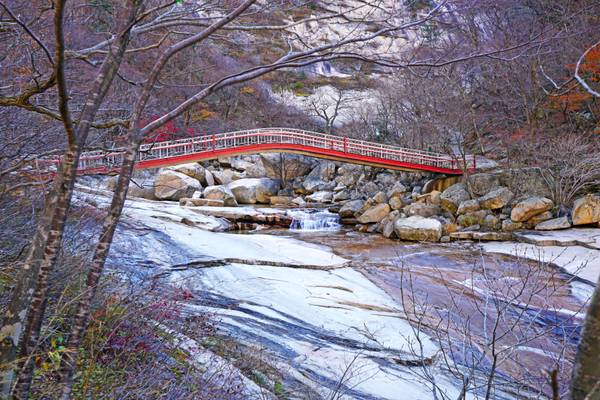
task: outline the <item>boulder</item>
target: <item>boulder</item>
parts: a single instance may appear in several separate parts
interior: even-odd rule
[[[500,219],[496,216],[491,214],[487,214],[481,223],[481,226],[488,229],[493,230],[499,230],[501,227],[501,223]]]
[[[387,172],[384,172],[377,174],[375,180],[376,182],[381,184],[385,187],[390,187],[394,185],[394,184],[397,180],[395,175]]]
[[[451,186],[444,191],[440,196],[440,201],[441,207],[452,213],[456,213],[460,204],[465,201],[470,199],[470,196],[464,184],[458,183]]]
[[[523,228],[523,223],[519,222],[515,222],[509,219],[506,219],[502,221],[501,230],[507,232],[512,232]]]
[[[550,219],[539,223],[535,226],[535,230],[543,231],[567,229],[571,227],[571,224],[566,216]]]
[[[298,196],[292,200],[292,203],[300,207],[304,207],[306,204],[306,202],[302,197]]]
[[[384,237],[388,238],[392,238],[396,237],[394,229],[394,224],[395,220],[399,217],[400,212],[396,210],[392,211],[379,223],[380,231]]]
[[[576,200],[573,205],[572,216],[573,225],[582,225],[596,223],[600,222],[600,197],[590,194]]]
[[[531,218],[528,222],[529,223],[534,226],[544,221],[549,220],[553,218],[553,215],[551,211],[546,211]]]
[[[287,205],[291,204],[294,199],[293,197],[287,196],[281,196],[277,195],[279,196],[271,196],[269,200],[271,205]]]
[[[429,200],[431,204],[438,205],[438,206],[441,205],[441,200],[440,195],[441,197],[441,192],[436,190],[432,190],[434,191],[429,192]]]
[[[156,198],[154,190],[154,182],[150,179],[132,179],[130,180],[127,197],[136,197],[151,200],[155,200]],[[110,190],[115,190],[117,181],[115,178],[114,185]]]
[[[372,196],[376,194],[376,193],[380,191],[380,189],[377,184],[371,181],[369,181],[357,188],[361,191],[361,192],[367,194],[368,196]]]
[[[323,203],[331,203],[333,199],[333,192],[329,191],[319,191],[305,197],[306,200],[310,202]]]
[[[380,191],[373,196],[373,200],[377,203],[379,204],[383,203],[387,203],[388,199],[385,193],[381,191]]]
[[[391,209],[387,203],[381,203],[383,204],[378,204],[368,209],[361,214],[357,219],[361,223],[363,224],[380,222],[382,220],[390,213]]]
[[[474,195],[483,196],[491,191],[496,187],[500,186],[500,179],[498,174],[486,173],[477,173],[469,176],[469,184],[470,188]]]
[[[388,190],[387,194],[388,198],[397,197],[401,198],[407,191],[407,189],[402,183],[398,182],[396,182],[392,187],[392,188]]]
[[[214,186],[215,184],[215,180],[213,175],[212,172],[206,169],[205,170],[205,177],[204,181],[200,181],[203,185],[208,186]]]
[[[226,186],[220,185],[215,186],[209,186],[204,189],[204,198],[209,199],[223,200],[225,206],[236,206],[238,205],[235,197],[231,190]]]
[[[480,209],[479,201],[475,199],[471,199],[473,200],[468,200],[461,202],[458,208],[457,213],[459,215],[460,215],[472,212],[479,211]]]
[[[188,207],[203,206],[208,206],[221,207],[225,205],[224,201],[215,199],[197,198],[183,198],[179,200],[180,205]]]
[[[214,178],[215,183],[219,185],[226,185],[230,183],[234,180],[243,178],[244,175],[236,171],[229,169],[223,170],[215,170],[211,171]]]
[[[156,197],[161,200],[178,200],[184,197],[191,197],[194,192],[203,188],[198,180],[179,172],[171,170],[163,170],[156,175],[154,182],[154,193]]]
[[[334,194],[333,199],[334,202],[338,202],[348,200],[351,198],[351,194],[349,190],[343,190]]]
[[[401,209],[404,205],[404,204],[403,200],[399,197],[397,196],[393,196],[388,200],[388,204],[389,204],[392,210],[397,210]]]
[[[280,181],[268,178],[246,178],[234,181],[227,185],[235,197],[237,202],[242,204],[269,203],[269,198],[276,195],[280,188]]]
[[[422,203],[412,203],[412,204],[405,206],[403,209],[406,215],[411,216],[418,215],[424,217],[431,217],[439,214],[442,212],[441,208],[435,205],[430,205]]]
[[[308,175],[306,179],[316,179],[324,181],[330,181],[335,178],[336,166],[334,162],[330,161],[320,161],[317,166],[312,169]]]
[[[548,198],[535,196],[536,197],[531,197],[517,203],[514,207],[511,212],[511,219],[515,222],[522,222],[526,221],[535,216],[552,209],[554,205],[552,201]]]
[[[265,153],[260,155],[261,164],[264,168],[265,172],[263,176],[275,179],[293,180],[295,178],[307,175],[313,167],[314,163],[312,159],[301,155],[276,153]]]
[[[488,210],[480,210],[460,215],[457,219],[458,224],[464,227],[470,227],[476,225],[482,225],[485,219],[488,214]]]
[[[393,225],[397,236],[402,240],[415,241],[430,241],[435,242],[439,241],[442,235],[442,224],[434,218],[426,218],[419,216],[413,216],[406,218],[398,218]]]
[[[504,187],[497,187],[492,190],[482,197],[478,199],[481,208],[491,210],[501,209],[505,206],[509,204],[512,199],[513,199],[514,195],[508,188]]]
[[[232,168],[239,171],[245,171],[249,168],[256,164],[237,157],[231,159],[231,168]]]
[[[260,160],[259,161],[250,165],[246,167],[245,172],[246,177],[251,178],[263,178],[265,177],[274,178],[272,176],[268,176],[267,172]]]
[[[223,167],[229,168],[230,166],[231,168],[232,158],[233,157],[231,157],[222,156],[217,158],[218,163]]]
[[[343,205],[339,212],[339,214],[341,218],[351,218],[355,217],[355,214],[359,212],[362,208],[364,204],[364,200],[353,200],[348,202]]]
[[[206,183],[205,180],[205,168],[201,165],[197,163],[188,163],[174,166],[166,167],[165,170],[171,170],[179,172],[198,180],[200,182],[204,184]]]

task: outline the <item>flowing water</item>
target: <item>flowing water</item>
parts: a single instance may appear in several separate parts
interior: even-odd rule
[[[332,213],[327,210],[302,209],[288,212],[294,218],[289,230],[298,231],[337,231],[342,227],[339,223],[339,215]]]

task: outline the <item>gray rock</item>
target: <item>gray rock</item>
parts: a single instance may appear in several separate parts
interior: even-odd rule
[[[439,241],[442,235],[442,224],[434,218],[425,218],[418,216],[412,216],[407,218],[399,218],[394,222],[394,227],[396,234],[401,240],[416,241],[430,241],[435,242]]]
[[[402,208],[406,215],[411,216],[417,215],[423,217],[431,217],[439,214],[442,212],[441,208],[435,205],[430,205],[422,203],[413,203]]]
[[[535,230],[543,231],[567,229],[571,227],[571,224],[566,216],[556,218],[544,221],[539,223],[535,226]]]
[[[156,175],[154,182],[154,194],[158,199],[165,200],[178,200],[185,197],[191,197],[194,192],[203,189],[199,181],[189,176],[179,172],[170,170],[163,170]]]
[[[464,184],[460,183],[456,183],[445,190],[440,196],[440,201],[441,207],[452,213],[456,213],[460,204],[465,201],[470,199],[470,196]]]
[[[510,203],[514,197],[514,195],[508,188],[504,187],[497,187],[492,190],[484,196],[479,198],[479,203],[481,208],[486,209],[492,210],[501,209]]]
[[[340,217],[343,218],[351,218],[355,217],[357,213],[359,213],[363,206],[365,202],[362,200],[351,200],[343,205],[339,212]]]
[[[391,209],[387,203],[378,204],[368,209],[361,214],[357,219],[361,223],[363,224],[380,222],[383,219],[390,213]]]
[[[478,173],[470,176],[469,181],[470,188],[475,195],[480,196],[484,196],[495,188],[500,186],[500,179],[497,174],[487,173]]]
[[[512,232],[523,228],[523,223],[519,222],[515,222],[509,219],[506,219],[502,221],[502,231],[508,232]]]
[[[276,195],[280,188],[280,181],[268,178],[246,178],[234,181],[227,185],[235,197],[237,202],[242,204],[269,203],[269,198]]]
[[[461,202],[458,208],[457,213],[459,215],[460,215],[472,212],[479,211],[481,207],[480,208],[479,201],[476,199],[471,199],[473,200],[468,200]]]
[[[323,203],[331,203],[333,199],[333,192],[327,191],[319,191],[305,197],[305,201],[306,200],[310,202]]]
[[[388,190],[386,194],[387,194],[388,198],[397,197],[401,198],[407,191],[407,189],[402,183],[398,182],[396,182],[392,187],[392,188]]]
[[[236,206],[238,205],[235,197],[231,190],[227,186],[221,185],[215,186],[209,186],[204,189],[204,198],[209,199],[222,200],[225,206]]]

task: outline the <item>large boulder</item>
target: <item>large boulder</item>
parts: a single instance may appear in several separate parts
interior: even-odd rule
[[[270,197],[277,195],[280,188],[280,181],[267,178],[246,178],[242,179],[236,180],[227,185],[227,186],[235,196],[237,202],[242,204],[269,203]]]
[[[477,211],[466,213],[459,216],[456,221],[458,224],[464,227],[468,227],[476,225],[483,225],[485,219],[489,212],[490,211],[484,210]]]
[[[242,173],[229,169],[225,169],[223,170],[215,170],[211,171],[214,178],[215,183],[219,185],[226,185],[230,183],[234,180],[241,179],[246,176]]]
[[[179,172],[171,170],[163,170],[156,175],[154,182],[154,193],[156,197],[161,200],[178,200],[185,197],[191,197],[194,192],[198,190],[202,190],[202,186],[198,180]]]
[[[472,212],[479,211],[481,208],[478,200],[474,199],[472,200],[467,200],[462,202],[459,206],[457,212],[458,215],[460,215]]]
[[[382,203],[369,208],[360,215],[357,219],[360,223],[364,224],[371,223],[375,223],[379,222],[385,218],[391,211],[390,206],[386,203]]]
[[[183,198],[179,200],[180,205],[188,207],[204,206],[221,207],[225,205],[223,200],[210,199],[202,198]]]
[[[205,179],[205,168],[201,165],[197,163],[188,163],[174,166],[166,167],[165,170],[171,170],[179,172],[191,177],[197,180],[203,184],[206,184]]]
[[[390,198],[395,197],[402,198],[403,195],[407,192],[407,188],[401,183],[400,182],[396,182],[386,193],[389,199]]]
[[[406,206],[402,209],[408,216],[412,216],[416,215],[424,217],[431,217],[442,213],[441,208],[435,205],[431,205],[422,203],[413,203]]]
[[[339,211],[339,214],[341,218],[351,218],[355,217],[355,214],[359,212],[362,208],[364,204],[363,200],[357,199],[359,200],[353,200],[348,202],[343,205]]]
[[[324,181],[330,181],[334,179],[336,171],[336,166],[334,162],[330,161],[320,161],[317,166],[314,167],[308,175],[306,179],[318,179]]]
[[[566,216],[556,218],[544,221],[539,223],[535,226],[535,230],[543,231],[552,230],[556,230],[567,229],[571,227],[571,224]]]
[[[513,199],[514,195],[508,188],[504,187],[498,187],[493,189],[482,197],[478,199],[480,207],[484,209],[494,210],[502,208],[509,204],[512,199]]]
[[[431,218],[426,218],[419,216],[413,216],[406,218],[400,218],[395,221],[394,228],[396,234],[401,240],[416,241],[430,241],[435,242],[439,241],[442,235],[442,224],[438,220]]]
[[[204,189],[204,198],[209,199],[222,200],[225,206],[236,206],[238,205],[235,197],[231,190],[227,186],[221,185],[217,185],[215,186],[209,186]]]
[[[383,172],[376,175],[376,182],[379,183],[385,187],[389,187],[393,186],[397,179],[395,175],[391,173],[387,172]]]
[[[452,213],[456,213],[460,204],[465,201],[470,199],[470,196],[467,190],[465,185],[462,183],[456,183],[445,190],[440,196],[440,201],[441,207]]]
[[[500,179],[498,174],[486,173],[477,173],[479,174],[474,174],[469,177],[469,182],[470,188],[474,195],[482,196],[488,193],[500,185]]]
[[[310,202],[323,203],[331,203],[333,199],[333,192],[329,191],[319,191],[305,197],[306,200]]]
[[[531,197],[517,203],[514,207],[511,212],[511,220],[515,222],[522,222],[526,221],[535,216],[544,212],[552,209],[554,205],[552,201],[548,198],[535,196],[536,197]]]
[[[572,213],[572,217],[573,225],[582,225],[595,223],[600,222],[600,197],[590,194],[576,200],[573,207]]]
[[[292,180],[300,176],[307,175],[311,170],[314,163],[311,159],[301,155],[276,153],[265,153],[260,155],[260,159],[265,172],[263,176],[276,179]]]

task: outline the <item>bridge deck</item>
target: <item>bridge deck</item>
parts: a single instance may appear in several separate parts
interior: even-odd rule
[[[442,154],[381,144],[314,132],[284,128],[265,128],[259,129],[224,133],[142,145],[138,157],[136,169],[157,168],[191,162],[214,159],[218,157],[265,152],[277,152],[298,153],[320,158],[324,158],[391,169],[427,171],[455,175],[463,174],[463,161]],[[118,170],[123,159],[124,149],[116,149],[110,152],[100,151],[82,153],[77,173],[84,174],[96,174],[113,172]],[[38,160],[38,167],[45,169],[60,162],[60,158],[46,158]],[[469,157],[466,168],[472,170],[476,168],[475,157]]]

